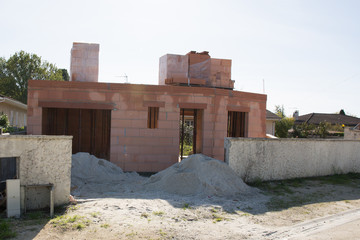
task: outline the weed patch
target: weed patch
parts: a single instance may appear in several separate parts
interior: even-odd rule
[[[159,216],[163,216],[164,214],[164,212],[160,211],[157,211],[153,212],[153,215]]]
[[[110,225],[106,223],[104,224],[102,224],[99,226],[106,229],[110,227]]]
[[[4,220],[0,219],[0,239],[6,239],[16,237],[16,232],[12,231],[9,222]]]
[[[62,216],[58,216],[51,220],[50,222],[54,227],[58,227],[63,230],[74,229],[81,230],[87,226],[91,225],[90,224],[90,219],[89,221],[86,217],[77,215],[70,216],[66,215],[60,215]]]
[[[188,209],[192,209],[192,208],[189,203],[184,203],[182,208],[185,210]]]
[[[265,205],[267,206],[269,210],[274,210],[276,211],[286,209],[297,206],[301,206],[315,201],[318,200],[323,197],[323,194],[317,193],[310,193],[312,194],[300,195],[292,195],[284,197],[280,197],[276,196],[272,197],[268,203]]]

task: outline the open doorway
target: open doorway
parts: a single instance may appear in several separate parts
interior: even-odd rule
[[[18,179],[18,173],[17,168],[18,170],[17,163],[17,158],[15,157],[8,157],[4,158],[0,158],[0,214],[2,214],[5,210],[6,212],[6,201],[7,197],[6,190],[6,180],[11,179]]]
[[[198,109],[190,109],[180,108],[180,132],[179,137],[180,135],[179,157],[179,161],[193,154],[202,152],[202,110]]]

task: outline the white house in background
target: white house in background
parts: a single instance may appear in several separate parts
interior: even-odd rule
[[[11,126],[22,127],[26,126],[27,124],[27,105],[20,102],[11,98],[7,97],[3,95],[0,95],[0,115],[5,114],[8,116],[9,120]]]
[[[266,134],[271,134],[269,135],[275,136],[275,122],[280,120],[281,118],[275,114],[268,110],[266,110]]]

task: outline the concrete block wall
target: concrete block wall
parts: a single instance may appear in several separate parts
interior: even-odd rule
[[[247,93],[228,90],[200,87],[185,87],[164,85],[160,86],[151,85],[100,83],[68,82],[42,81],[32,80],[29,83],[28,104],[28,134],[41,134],[42,118],[42,106],[61,106],[65,108],[81,108],[82,104],[86,107],[112,106],[111,121],[111,132],[110,161],[116,164],[126,171],[153,172],[162,170],[177,162],[179,153],[179,131],[180,109],[185,108],[201,109],[203,114],[203,132],[202,149],[204,154],[222,160],[224,159],[224,138],[227,134],[227,114],[229,105],[233,109],[248,112],[248,137],[265,137],[266,95]],[[158,129],[147,129],[148,107],[159,107]]]
[[[45,184],[54,183],[54,204],[59,205],[67,203],[70,195],[71,179],[71,164],[72,136],[44,136],[2,135],[0,138],[0,157],[16,157],[18,162],[17,167],[18,175],[21,185]],[[49,206],[49,191],[40,188],[27,192],[27,209],[43,208]],[[24,209],[24,189],[22,186],[21,197],[21,208]]]
[[[360,130],[358,129],[351,128],[349,127],[345,127],[344,132],[344,139],[347,140],[360,140]]]
[[[98,82],[99,60],[99,44],[79,43],[73,43],[73,46],[71,50],[71,54],[70,77],[70,81],[93,82]]]
[[[225,161],[245,182],[252,182],[258,180],[277,180],[308,177],[331,175],[335,174],[360,173],[360,141],[342,140],[324,139],[260,139],[238,138],[225,138]]]

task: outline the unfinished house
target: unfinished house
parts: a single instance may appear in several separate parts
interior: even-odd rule
[[[73,152],[88,152],[100,158],[107,159],[121,167],[124,171],[155,172],[162,170],[177,162],[187,154],[201,153],[220,160],[224,160],[224,137],[266,137],[266,95],[243,92],[233,90],[234,82],[231,78],[231,60],[211,58],[208,52],[190,52],[185,55],[168,54],[160,58],[159,85],[154,85],[102,83],[98,82],[98,62],[99,44],[74,43],[71,58],[71,82],[29,80],[28,87],[28,134],[61,135],[73,135]],[[191,149],[185,155],[185,149]]]

